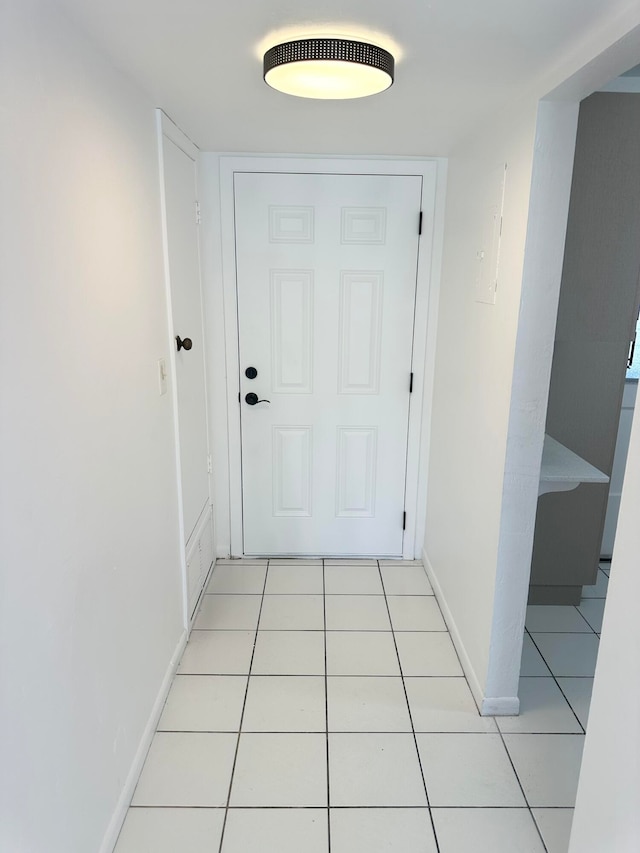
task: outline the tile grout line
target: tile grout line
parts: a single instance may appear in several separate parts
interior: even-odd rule
[[[531,804],[530,804],[514,763],[510,754],[502,732],[497,725],[499,735],[504,749],[514,773],[521,791],[528,811],[537,833],[541,841],[545,853],[548,853],[548,849],[534,816]]]
[[[232,789],[242,730],[242,724],[245,712],[250,683],[251,673],[256,647],[264,597],[264,591],[266,587],[269,569],[269,564],[267,560],[263,589],[255,632],[253,647],[247,675],[247,682],[238,729],[238,733],[235,752],[231,771],[228,791],[218,853],[222,853],[225,832],[229,809]]]
[[[215,812],[225,810],[227,806],[175,805],[138,805],[129,807],[136,811],[151,810],[159,811],[166,810],[195,810]],[[244,805],[229,807],[232,811],[236,812],[256,810],[287,811],[291,810],[304,811],[318,811],[325,810],[324,807],[314,806],[268,805]],[[341,810],[345,811],[354,810],[405,810],[424,811],[428,810],[428,806],[416,806],[406,805],[402,806],[377,804],[373,806],[359,805],[333,805],[331,810]],[[433,808],[440,810],[474,810],[481,811],[487,809],[499,811],[529,811],[528,806],[483,806],[473,805],[459,806],[455,805],[449,806],[440,805]],[[533,806],[534,809],[543,809],[547,811],[574,811],[574,807],[566,806]]]
[[[329,738],[328,697],[328,676],[327,653],[327,630],[326,607],[326,591],[325,568],[325,562],[323,559],[322,564],[323,596],[323,624],[324,628],[323,632],[324,644],[324,676],[325,698],[325,718],[326,740],[326,770],[327,792],[327,835],[328,853],[331,853],[331,800],[330,795]]]
[[[580,727],[582,735],[586,735],[586,728],[582,723],[572,705],[558,681],[558,678],[545,658],[530,632],[528,632],[532,643],[540,655],[545,664],[548,668],[552,678],[567,703]]]
[[[436,831],[434,819],[430,803],[428,791],[416,734],[410,705],[401,661],[398,649],[385,586],[381,568],[380,561],[377,561],[379,577],[383,589],[385,604],[389,621],[393,643],[396,653],[406,704],[411,726],[411,732],[413,737],[420,773],[422,778],[433,835],[436,847],[436,853],[440,853],[440,848]]]
[[[586,618],[579,608],[582,604],[582,598],[580,604],[580,605],[573,605],[575,609],[580,616],[594,634],[596,634],[596,631]],[[577,633],[579,632],[574,632]]]

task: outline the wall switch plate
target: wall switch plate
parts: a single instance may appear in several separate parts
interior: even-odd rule
[[[166,362],[164,358],[158,359],[158,373],[159,393],[161,396],[167,394],[167,375]]]
[[[481,244],[476,254],[478,265],[475,300],[482,303],[495,304],[498,279],[500,244],[502,230],[504,194],[506,170],[506,164],[502,164],[491,177],[490,189],[486,203],[482,211],[482,229]]]

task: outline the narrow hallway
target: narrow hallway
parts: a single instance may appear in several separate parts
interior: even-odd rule
[[[395,850],[405,853],[462,853],[471,850],[490,853],[566,853],[564,835],[575,797],[584,730],[563,698],[543,696],[534,713],[515,718],[482,718],[478,712],[425,572],[420,562],[238,560],[216,563],[117,844],[116,853],[174,853],[178,851],[236,853],[304,851],[308,853],[378,853]]]

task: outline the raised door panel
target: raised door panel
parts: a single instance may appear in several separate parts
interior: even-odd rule
[[[311,394],[313,386],[313,270],[293,271],[271,270],[271,338],[272,360],[272,390],[276,393],[298,393]]]
[[[342,272],[340,285],[339,380],[339,394],[375,394],[379,393],[380,373],[382,318],[383,314],[383,272]]]

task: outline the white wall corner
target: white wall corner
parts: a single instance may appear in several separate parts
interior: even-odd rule
[[[441,610],[462,667],[477,705],[482,714],[495,712],[484,712],[483,707],[485,700],[484,691],[466,649],[460,633],[437,578],[433,566],[424,547],[421,556],[424,567]]]
[[[578,115],[578,104],[541,100],[538,110],[519,316],[513,371],[502,500],[489,659],[485,689],[490,696],[501,697],[517,694],[538,496],[538,487],[564,250]]]
[[[509,697],[486,697],[482,702],[480,712],[482,716],[515,716],[519,714],[520,704],[520,700],[516,695]]]
[[[456,650],[463,670],[468,682],[481,715],[486,716],[505,716],[518,715],[520,703],[517,695],[511,696],[486,696],[479,679],[472,665],[454,619],[448,606],[430,560],[424,548],[422,548],[422,559],[424,567],[431,584]]]
[[[112,853],[119,835],[152,741],[170,689],[174,676],[188,640],[188,633],[185,629],[181,635],[167,668],[154,703],[127,776],[100,847],[99,853]]]

